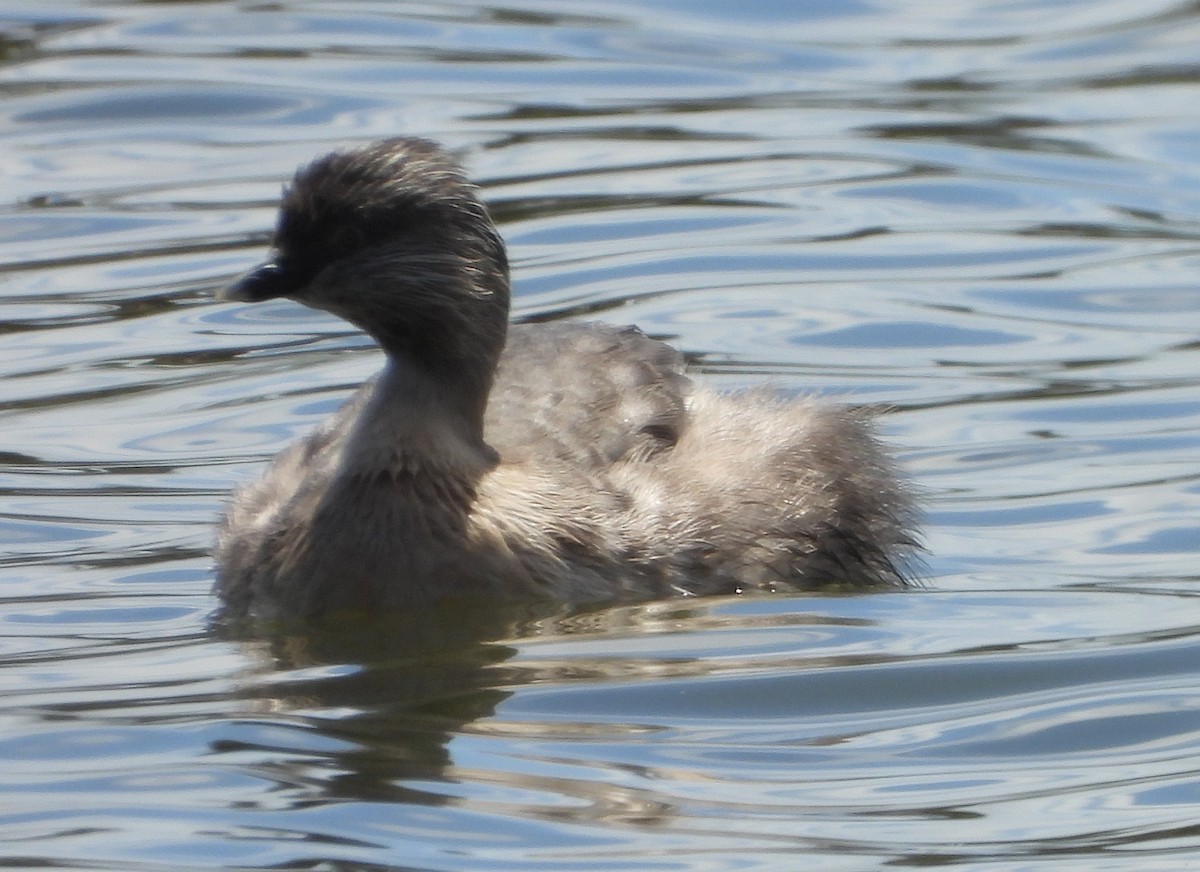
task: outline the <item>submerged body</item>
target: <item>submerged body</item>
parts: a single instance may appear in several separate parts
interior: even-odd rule
[[[398,139],[322,158],[300,172],[285,197],[272,260],[234,286],[230,297],[251,300],[285,295],[340,315],[375,336],[388,356],[384,371],[311,435],[281,452],[260,479],[236,492],[219,530],[216,585],[227,617],[307,617],[344,609],[408,607],[445,596],[538,597],[574,602],[789,586],[898,584],[913,543],[913,503],[862,413],[811,400],[782,400],[763,392],[721,394],[691,385],[678,352],[634,329],[591,324],[518,325],[507,331],[508,279],[503,244],[461,171],[435,146],[422,140]]]

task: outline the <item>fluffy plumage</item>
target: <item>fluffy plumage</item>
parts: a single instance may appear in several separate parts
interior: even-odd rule
[[[445,596],[540,597],[572,602],[757,588],[901,584],[903,563],[914,547],[912,500],[875,439],[868,415],[813,400],[782,400],[762,391],[727,395],[691,385],[678,352],[630,327],[567,323],[515,326],[506,332],[509,301],[508,267],[503,242],[463,172],[434,143],[400,137],[320,158],[299,171],[283,198],[271,259],[226,290],[226,298],[256,300],[284,296],[333,312],[372,335],[387,355],[386,367],[311,435],[283,450],[259,480],[237,490],[221,523],[216,551],[218,591],[227,617],[307,617],[347,608],[403,608]]]

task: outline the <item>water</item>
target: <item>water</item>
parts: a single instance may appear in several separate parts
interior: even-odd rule
[[[529,0],[500,6],[379,2],[7,2],[0,10],[0,375],[0,488],[0,866],[100,870],[784,870],[935,866],[956,869],[1187,869],[1200,863],[1200,575],[1200,99],[1200,12],[1184,2],[769,3]],[[336,320],[281,302],[248,308],[214,303],[212,290],[261,255],[281,179],[330,146],[414,132],[461,149],[509,238],[518,278],[515,316],[636,322],[684,348],[700,376],[731,387],[763,383],[892,406],[885,430],[928,502],[926,587],[912,592],[665,602],[586,613],[452,610],[316,635],[234,642],[212,634],[208,545],[222,498],[285,441],[304,432],[379,364],[372,346]]]

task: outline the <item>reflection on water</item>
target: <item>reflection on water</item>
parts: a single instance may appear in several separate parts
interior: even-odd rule
[[[9,866],[105,869],[772,869],[935,865],[963,868],[1180,869],[1197,863],[1197,555],[1200,439],[1200,190],[1195,7],[1181,2],[879,5],[605,1],[582,10],[556,0],[500,5],[290,2],[271,4],[17,4],[0,14],[0,317],[2,538],[0,764],[0,855]],[[765,382],[892,406],[886,430],[929,500],[927,585],[908,593],[670,601],[570,614],[454,603],[422,613],[239,638],[212,630],[208,548],[219,501],[281,444],[309,429],[379,364],[371,345],[335,319],[287,304],[218,306],[211,291],[261,255],[280,185],[296,165],[335,145],[400,132],[427,135],[462,149],[513,249],[517,318],[633,321],[683,347],[699,376],[734,387]]]

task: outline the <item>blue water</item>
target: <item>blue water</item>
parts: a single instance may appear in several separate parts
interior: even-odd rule
[[[0,564],[0,867],[80,870],[830,870],[930,866],[959,870],[1165,870],[1200,866],[1200,64],[1200,10],[1185,2],[742,3],[677,0],[472,2],[8,2],[0,6]],[[697,376],[731,388],[762,384],[890,407],[883,429],[926,499],[928,552],[921,589],[897,593],[669,601],[574,614],[545,609],[452,610],[295,636],[230,641],[211,631],[211,526],[229,489],[331,410],[380,364],[376,350],[342,322],[283,301],[252,307],[215,303],[212,291],[262,255],[281,184],[299,164],[338,145],[399,133],[427,135],[461,151],[511,245],[518,319],[590,318],[636,323],[685,349]]]

